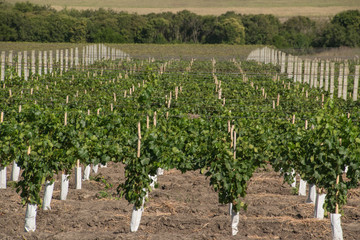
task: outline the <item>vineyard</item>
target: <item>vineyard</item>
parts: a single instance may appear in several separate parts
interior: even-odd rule
[[[69,238],[65,233],[70,231],[63,220],[59,226],[61,234],[56,230],[57,215],[67,218],[74,228],[81,228],[71,237],[91,239],[90,235],[80,235],[89,230],[81,222],[81,216],[74,216],[75,222],[71,214],[83,214],[82,203],[89,209],[96,208],[96,213],[86,212],[87,226],[99,228],[103,224],[111,233],[96,236],[102,238],[137,239],[141,237],[204,239],[228,239],[232,234],[235,239],[305,239],[343,239],[355,239],[359,233],[360,126],[358,120],[360,116],[358,99],[359,59],[302,59],[271,48],[256,49],[246,59],[230,58],[226,60],[208,59],[135,59],[120,50],[102,45],[89,45],[82,48],[26,52],[1,52],[1,150],[0,192],[5,192],[0,201],[11,201],[10,210],[0,207],[0,215],[15,226],[23,225],[18,216],[9,220],[13,210],[19,215],[20,203],[27,207],[21,213],[25,220],[25,233],[17,227],[0,236],[8,239]],[[281,200],[274,208],[265,207]],[[162,235],[170,229],[179,231]],[[41,225],[37,227],[36,221],[40,218]],[[255,228],[252,224],[265,226]],[[341,219],[345,226],[342,232]],[[256,218],[263,215],[262,221]]]

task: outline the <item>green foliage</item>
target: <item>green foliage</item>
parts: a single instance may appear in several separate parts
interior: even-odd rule
[[[316,117],[314,122],[315,126],[314,130],[309,132],[304,140],[307,144],[306,148],[308,152],[305,162],[306,166],[305,177],[310,174],[311,178],[311,182],[316,184],[320,188],[326,189],[327,193],[326,202],[326,207],[329,212],[334,213],[336,204],[340,207],[346,203],[346,195],[349,188],[358,186],[356,184],[359,180],[359,175],[347,174],[348,181],[343,178],[343,174],[346,166],[351,165],[351,163],[358,155],[352,151],[358,149],[359,145],[356,141],[359,137],[360,132],[357,126],[343,113],[335,106],[334,102],[329,101]],[[338,176],[339,178],[339,184],[335,183]]]
[[[330,47],[346,46],[355,47],[360,47],[360,10],[348,10],[335,15],[333,19],[331,20],[331,24],[326,27],[323,34],[322,38],[322,42],[323,46]]]
[[[294,17],[290,18],[282,24],[280,32],[278,37],[275,36],[274,45],[280,48],[283,48],[287,46],[291,46],[294,48],[308,48],[313,45],[312,41],[314,41],[316,33],[317,35],[316,28],[316,23],[308,18],[303,16]]]
[[[245,40],[246,44],[273,44],[274,38],[279,32],[280,25],[280,21],[273,15],[268,15],[260,14],[258,15],[244,15],[241,19],[245,28]]]
[[[186,10],[175,13],[168,12],[156,14],[141,15],[104,9],[79,11],[74,9],[57,11],[48,6],[42,6],[26,2],[18,2],[13,5],[5,4],[0,10],[0,41],[60,42],[129,43],[216,43],[239,44],[258,44],[273,45],[279,48],[307,48],[318,47],[359,46],[360,41],[359,16],[359,10],[351,10],[342,12],[334,16],[330,23],[315,22],[306,17],[299,16],[290,18],[282,23],[274,15],[244,15],[228,12],[219,16],[201,16]]]
[[[216,24],[212,34],[208,36],[208,41],[211,43],[221,43],[240,44],[244,44],[245,42],[245,34],[244,27],[239,20],[238,20],[234,18],[225,18],[220,21],[220,22]]]
[[[355,169],[360,165],[358,158],[359,154],[360,132],[358,127],[343,113],[339,109],[331,99],[325,105],[323,109],[318,110],[309,123],[314,129],[306,130],[290,123],[284,122],[280,129],[285,129],[278,132],[278,142],[276,146],[281,146],[278,150],[277,157],[273,164],[276,170],[282,170],[285,175],[285,179],[289,181],[292,177],[289,173],[293,169],[300,174],[301,178],[311,183],[316,185],[318,189],[327,192],[325,206],[328,212],[334,213],[337,204],[341,208],[346,202],[346,197],[348,189],[356,187],[360,178],[359,169]],[[345,179],[343,174],[347,166],[349,169]],[[336,182],[339,177],[339,183]]]
[[[119,60],[95,63],[89,70],[64,72],[60,77],[56,71],[53,75],[34,76],[27,81],[17,76],[14,68],[6,68],[14,76],[6,75],[5,86],[0,91],[5,119],[0,125],[0,140],[1,166],[6,166],[15,160],[24,172],[16,187],[24,202],[41,204],[40,191],[45,181],[50,180],[61,171],[70,173],[78,159],[83,165],[113,162],[125,163],[125,181],[116,186],[118,193],[138,208],[142,206],[151,187],[152,179],[158,168],[177,169],[183,172],[196,170],[208,177],[210,184],[218,194],[220,204],[232,203],[235,211],[246,208],[245,200],[247,185],[256,169],[270,165],[290,182],[293,169],[310,183],[314,183],[329,194],[326,202],[328,210],[332,212],[337,203],[340,207],[346,203],[346,192],[360,182],[360,142],[358,122],[348,119],[341,110],[344,106],[358,118],[359,114],[358,104],[338,100],[327,103],[322,110],[321,100],[315,100],[324,92],[290,80],[279,73],[280,81],[268,79],[270,73],[279,72],[279,68],[272,65],[261,65],[255,62],[216,61],[216,73],[210,61],[195,61],[173,60],[167,63],[167,69],[163,74],[158,73],[159,65],[164,65],[164,61]],[[105,189],[98,194],[99,198],[112,197],[110,190],[113,186],[99,175],[95,180],[103,184]],[[227,102],[218,99],[214,79],[214,74],[222,84],[222,93]],[[228,130],[228,124],[233,125],[237,136],[235,148]],[[239,22],[230,12],[221,18],[224,23],[228,20]],[[273,109],[272,102],[278,94],[282,95],[280,105]],[[314,130],[305,130],[301,119],[308,119]],[[177,100],[174,95],[173,88],[182,86]],[[294,124],[289,123],[293,113],[300,120]],[[130,88],[134,88],[133,93],[124,97],[122,93]],[[141,140],[138,136],[137,122],[141,122]],[[240,65],[243,73],[249,73],[246,80],[239,72]],[[172,91],[172,103],[168,105],[169,91]],[[306,89],[311,97],[306,98],[302,88]],[[67,112],[67,126],[64,125],[64,112]],[[346,165],[348,169],[346,178],[342,175]],[[68,95],[71,99],[67,105],[63,103]],[[266,88],[267,98],[262,95],[262,88]],[[157,111],[157,125],[152,124]],[[13,96],[9,96],[9,85],[13,91]],[[137,154],[139,139],[140,143],[139,158]],[[18,106],[22,104],[22,112],[18,112]],[[148,129],[146,120],[148,115],[150,120]],[[337,175],[341,181],[336,184]],[[114,92],[118,98],[114,102]],[[113,111],[109,110],[113,103]]]

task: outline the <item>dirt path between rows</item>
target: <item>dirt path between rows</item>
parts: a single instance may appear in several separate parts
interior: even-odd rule
[[[244,201],[249,205],[247,211],[241,211],[240,215],[239,232],[237,236],[231,236],[230,219],[227,206],[218,203],[217,193],[212,190],[207,179],[198,172],[190,172],[183,174],[175,170],[165,171],[164,175],[159,177],[159,187],[149,194],[151,200],[147,203],[138,233],[131,233],[129,229],[132,207],[125,199],[115,199],[117,183],[124,180],[124,168],[122,164],[110,163],[107,168],[101,168],[97,174],[92,173],[92,181],[83,182],[83,190],[74,190],[74,178],[70,180],[70,189],[67,201],[60,201],[60,189],[59,182],[55,182],[54,196],[51,204],[52,210],[48,211],[38,210],[37,221],[37,230],[33,233],[25,233],[23,229],[25,210],[21,205],[20,197],[12,187],[0,190],[0,239],[67,239],[71,240],[90,239],[183,239],[331,239],[331,230],[329,217],[323,220],[317,220],[313,218],[313,205],[305,203],[306,197],[294,195],[291,188],[288,184],[283,184],[282,179],[279,175],[270,169],[258,171],[249,183],[248,194]],[[344,239],[359,239],[360,233],[360,188],[350,191],[348,198],[348,204],[344,208],[344,214],[342,221]],[[111,188],[104,190],[105,183],[114,184]]]

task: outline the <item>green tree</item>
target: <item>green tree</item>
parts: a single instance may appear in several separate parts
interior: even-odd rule
[[[0,11],[0,41],[15,41],[19,40],[18,35],[18,31],[20,25],[21,27],[21,19],[19,15],[12,11],[8,11],[5,9],[1,10]]]
[[[226,18],[217,23],[212,34],[210,34],[207,40],[211,43],[219,43],[240,44],[244,44],[245,42],[245,30],[243,25],[237,19],[230,17],[232,18]]]
[[[288,42],[288,45],[294,48],[308,48],[312,45],[312,41],[316,33],[316,23],[307,17],[301,16],[295,16],[297,17],[292,17],[283,23],[280,34],[285,38],[284,40]]]
[[[243,15],[241,19],[243,24],[245,28],[245,44],[272,44],[274,41],[274,37],[278,35],[280,26],[281,26],[279,19],[272,15],[258,14],[260,15]]]
[[[345,46],[356,47],[360,46],[360,10],[348,10],[335,15],[330,24],[324,31],[322,41],[322,45],[328,47],[334,47]]]

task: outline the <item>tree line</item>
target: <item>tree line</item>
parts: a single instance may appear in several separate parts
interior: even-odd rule
[[[93,43],[191,43],[214,44],[220,43],[233,44],[260,44],[273,45],[279,48],[306,48],[347,46],[352,47],[360,47],[360,10],[350,10],[341,12],[333,17],[328,21],[315,21],[303,16],[292,17],[282,22],[272,14],[244,15],[233,12],[228,12],[219,16],[208,15],[201,16],[186,10],[175,13],[165,12],[156,14],[152,13],[146,15],[132,14],[125,12],[117,12],[110,9],[84,10],[64,9],[59,12],[47,5],[38,5],[27,2],[20,2],[12,4],[0,0],[0,41],[56,42]]]

